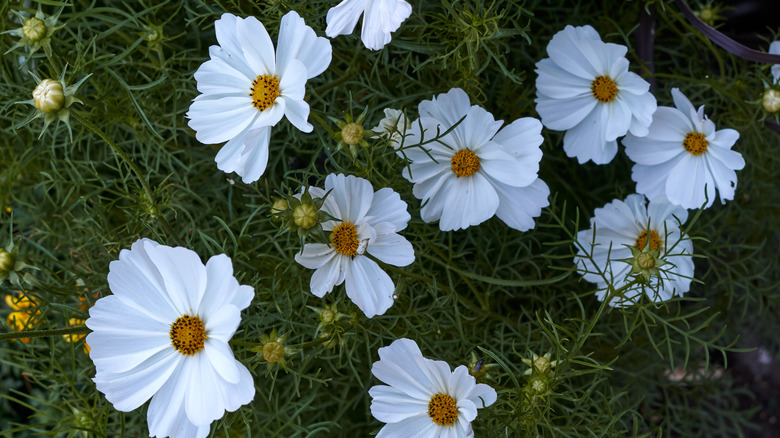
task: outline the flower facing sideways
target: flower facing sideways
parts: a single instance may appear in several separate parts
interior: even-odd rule
[[[660,107],[654,115],[649,134],[645,137],[627,136],[623,141],[628,156],[635,164],[632,170],[632,179],[637,182],[636,191],[650,198],[663,195],[673,204],[690,209],[711,206],[715,199],[715,190],[718,190],[721,201],[733,199],[737,181],[736,172],[746,165],[741,153],[731,150],[740,134],[732,129],[716,130],[714,123],[705,116],[703,106],[696,110],[691,103],[678,89],[674,88],[672,94],[676,108]]]
[[[371,130],[376,134],[371,138],[388,138],[388,144],[392,147],[396,149],[402,145],[404,136],[407,130],[411,128],[411,123],[406,118],[401,110],[389,108],[385,108],[384,113],[385,117],[381,119],[378,125]]]
[[[583,273],[584,279],[598,285],[597,298],[602,301],[608,296],[607,279],[616,290],[626,287],[620,294],[610,297],[609,304],[615,307],[623,307],[638,303],[644,294],[652,302],[666,301],[674,296],[681,296],[689,290],[694,268],[692,257],[693,249],[692,241],[681,235],[680,224],[687,220],[687,210],[670,204],[664,197],[655,198],[646,205],[644,195],[632,194],[623,201],[615,200],[601,208],[595,209],[590,229],[579,231],[577,235],[578,249],[577,266]],[[655,268],[651,277],[630,276],[637,263],[646,271]],[[631,286],[627,286],[634,279],[638,279]],[[592,260],[585,255],[592,255]]]
[[[391,41],[391,33],[396,31],[405,20],[410,16],[412,9],[411,5],[405,0],[345,0],[329,10],[326,18],[327,22],[326,35],[331,38],[341,35],[351,34],[362,13],[363,19],[361,38],[365,46],[371,50],[380,50]]]
[[[373,416],[386,424],[375,437],[380,438],[462,438],[473,437],[471,422],[477,418],[477,410],[491,405],[497,400],[497,391],[485,384],[477,384],[475,378],[469,374],[467,366],[462,365],[451,371],[448,363],[425,358],[415,342],[409,339],[402,338],[378,350],[380,360],[372,365],[372,374],[386,385],[375,385],[369,391],[372,401],[370,408]]]
[[[629,131],[637,136],[647,135],[652,115],[658,105],[649,90],[649,83],[634,73],[628,71],[629,62],[625,57],[627,50],[625,46],[603,42],[596,30],[589,26],[567,27],[554,35],[547,47],[548,58],[543,59],[536,64],[537,110],[545,126],[552,130],[565,131],[563,148],[568,157],[576,157],[581,164],[591,160],[597,164],[605,164],[613,159],[617,151],[617,139]]]
[[[322,73],[331,62],[331,47],[328,40],[317,36],[293,10],[282,17],[276,52],[266,28],[254,16],[243,19],[227,13],[214,23],[219,45],[209,47],[210,59],[201,65],[194,75],[201,94],[195,98],[187,114],[190,127],[196,131],[196,138],[203,143],[212,144],[227,141],[216,156],[217,167],[224,172],[236,172],[246,184],[257,181],[264,173],[268,160],[271,129],[284,117],[302,132],[312,132],[313,126],[307,122],[310,109],[308,103],[304,101],[305,87],[307,80]]]
[[[325,182],[325,190],[315,187],[310,189],[311,196],[323,198],[329,192],[321,208],[335,219],[322,223],[322,228],[329,236],[330,243],[306,243],[301,253],[295,255],[296,262],[310,269],[315,269],[310,282],[311,292],[321,298],[335,286],[345,281],[346,294],[369,318],[383,314],[392,306],[395,287],[390,277],[367,254],[385,263],[395,266],[408,266],[415,259],[413,247],[399,232],[405,229],[410,218],[406,204],[391,188],[383,188],[375,192],[367,180],[351,176],[329,174]]]
[[[542,153],[539,147],[543,141],[541,134],[542,125],[538,120],[530,117],[522,118],[502,127],[503,121],[496,121],[490,113],[476,105],[472,106],[466,93],[457,87],[447,93],[419,103],[420,118],[412,123],[406,135],[405,146],[397,151],[397,155],[410,159],[410,163],[403,171],[403,176],[414,184],[413,195],[424,203],[420,213],[425,222],[439,221],[440,229],[444,231],[463,229],[483,222],[495,215],[512,228],[522,231],[534,228],[534,217],[541,215],[541,209],[548,205],[549,187],[537,176]]]
[[[224,255],[212,256],[204,266],[195,252],[184,248],[163,246],[146,238],[133,243],[131,250],[121,250],[118,260],[109,265],[108,283],[113,294],[99,299],[90,310],[86,325],[93,331],[86,338],[91,349],[90,356],[96,367],[95,384],[116,409],[125,412],[136,409],[151,397],[147,415],[150,436],[203,437],[208,435],[211,422],[221,417],[225,411],[234,411],[254,398],[255,389],[252,377],[246,367],[235,359],[228,343],[239,325],[241,310],[248,306],[255,294],[251,287],[239,284],[234,277],[230,259]]]

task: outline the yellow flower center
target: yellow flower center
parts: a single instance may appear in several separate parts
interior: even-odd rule
[[[279,87],[279,79],[277,75],[272,75],[264,74],[258,76],[252,83],[251,92],[249,95],[252,99],[252,105],[260,111],[263,111],[269,107],[275,102],[276,98],[280,96]]]
[[[655,230],[651,230],[650,235],[650,250],[656,250],[662,248],[662,241],[658,234]],[[648,234],[646,230],[643,230],[636,240],[635,245],[639,250],[643,250],[647,242],[648,238]]]
[[[683,145],[685,150],[691,154],[697,156],[702,154],[707,151],[708,142],[702,134],[697,132],[689,132],[685,137],[683,141]]]
[[[593,97],[601,103],[608,103],[614,100],[618,93],[617,87],[614,81],[609,77],[604,75],[602,76],[598,76],[592,81],[591,88]]]
[[[349,256],[355,256],[359,247],[359,241],[357,237],[357,231],[355,226],[348,222],[342,222],[335,227],[332,231],[330,237],[331,244],[338,253]]]
[[[451,171],[456,174],[457,177],[467,177],[472,175],[480,169],[480,161],[475,153],[467,149],[460,149],[451,159]]]
[[[182,354],[187,356],[191,356],[200,351],[204,348],[204,343],[207,337],[204,324],[198,316],[183,315],[177,319],[172,325],[169,333],[172,344],[177,351]]]
[[[458,416],[457,403],[449,394],[436,393],[431,399],[428,405],[428,414],[432,421],[439,426],[450,426],[455,424]]]

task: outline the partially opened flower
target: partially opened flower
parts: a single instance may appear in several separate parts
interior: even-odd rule
[[[385,108],[384,113],[385,117],[381,119],[378,125],[371,130],[376,134],[373,138],[388,138],[388,144],[396,149],[402,145],[403,137],[411,127],[411,123],[406,118],[401,110]]]
[[[623,140],[628,157],[636,163],[632,170],[632,179],[637,182],[636,191],[650,198],[662,195],[667,197],[671,203],[690,209],[711,206],[715,199],[716,188],[722,202],[733,199],[737,182],[736,171],[745,167],[745,161],[740,153],[731,149],[739,137],[739,133],[733,129],[715,130],[715,124],[704,115],[704,106],[699,107],[698,112],[691,103],[678,89],[674,88],[672,94],[676,108],[660,106],[654,115],[649,134],[645,137],[628,136]]]
[[[361,38],[365,46],[371,50],[380,50],[391,41],[391,33],[396,31],[405,20],[410,16],[412,9],[411,5],[405,0],[345,0],[329,10],[326,19],[327,23],[326,34],[330,38],[351,33],[356,25],[361,15],[363,15]]]
[[[448,363],[424,358],[416,342],[402,337],[391,344],[378,350],[380,360],[372,365],[372,374],[386,385],[375,385],[369,391],[372,401],[370,409],[373,416],[386,424],[375,437],[382,438],[416,437],[421,438],[462,438],[473,437],[471,422],[477,418],[477,410],[492,405],[497,399],[497,391],[485,384],[477,384],[475,378],[469,374],[467,366],[461,365],[452,372]]]
[[[503,121],[496,121],[490,113],[478,106],[470,104],[469,98],[463,90],[455,88],[446,93],[420,103],[419,108],[420,119],[412,123],[405,140],[405,147],[396,153],[412,161],[403,171],[403,176],[414,184],[413,194],[424,203],[420,213],[423,220],[430,223],[439,220],[440,229],[445,231],[463,229],[483,222],[495,215],[511,227],[523,231],[534,228],[534,218],[541,214],[541,209],[548,205],[549,187],[537,176],[542,153],[539,147],[543,141],[541,134],[542,125],[538,120],[530,117],[522,118],[502,127]],[[439,135],[453,128],[447,135]]]
[[[385,263],[395,266],[408,266],[415,259],[413,247],[399,232],[405,229],[410,218],[406,204],[394,190],[385,187],[375,192],[369,181],[352,176],[329,174],[325,182],[325,190],[315,187],[310,189],[311,196],[323,198],[330,191],[321,208],[332,217],[338,219],[325,222],[321,226],[329,236],[330,244],[307,243],[301,253],[295,254],[295,261],[310,269],[315,269],[310,282],[311,292],[320,298],[331,291],[334,286],[344,282],[347,295],[369,318],[383,314],[392,306],[395,287],[391,279],[369,255]]]
[[[150,436],[203,437],[208,435],[211,422],[222,417],[225,411],[234,411],[253,399],[255,391],[253,379],[246,367],[235,359],[228,343],[241,321],[240,311],[249,305],[254,295],[252,287],[237,284],[230,259],[224,255],[212,256],[204,266],[195,252],[185,248],[163,246],[147,238],[133,243],[131,250],[121,250],[118,261],[112,261],[109,267],[108,282],[113,295],[100,298],[90,310],[86,325],[93,331],[86,338],[91,349],[90,356],[96,367],[95,384],[117,410],[126,412],[136,409],[151,397],[147,415]]]
[[[647,135],[652,115],[656,108],[656,100],[649,91],[649,83],[634,73],[628,71],[629,62],[625,57],[627,50],[625,46],[603,42],[598,34],[591,26],[573,27],[568,25],[565,29],[555,34],[547,47],[548,58],[543,59],[536,64],[537,111],[546,127],[552,130],[565,131],[563,148],[567,156],[577,158],[580,164],[591,160],[597,164],[605,164],[613,159],[617,151],[616,139],[630,132],[637,136]]]
[[[689,290],[694,268],[692,257],[693,251],[692,241],[681,234],[680,223],[687,221],[687,210],[670,204],[664,197],[658,197],[646,204],[645,197],[639,194],[631,194],[624,201],[615,200],[601,208],[596,208],[590,221],[591,229],[579,231],[577,235],[578,248],[577,267],[584,272],[583,279],[598,285],[597,298],[602,301],[609,295],[609,304],[616,307],[623,307],[638,303],[643,295],[653,302],[665,301],[675,296],[681,296]],[[635,272],[633,264],[637,261],[645,270],[656,268],[653,276],[640,278],[629,274]],[[607,287],[608,280],[616,290],[620,290],[620,294],[611,294]],[[587,258],[585,254],[592,255],[592,260]],[[625,287],[633,281],[633,285]]]
[[[331,62],[331,46],[327,39],[317,36],[296,12],[291,11],[282,18],[276,52],[266,28],[254,16],[243,19],[227,13],[214,23],[219,45],[209,47],[210,59],[201,65],[194,75],[200,95],[195,98],[187,114],[190,127],[196,131],[196,138],[203,143],[212,144],[227,141],[216,156],[217,167],[225,172],[236,172],[246,184],[258,180],[265,171],[268,160],[271,129],[285,116],[297,129],[310,133],[314,127],[307,121],[310,110],[308,103],[304,99],[306,81],[322,73]]]

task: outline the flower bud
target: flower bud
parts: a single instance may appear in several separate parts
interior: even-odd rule
[[[775,112],[780,111],[780,91],[772,88],[766,90],[763,96],[762,103],[764,109],[768,112]]]
[[[33,92],[34,107],[45,113],[55,113],[62,109],[65,103],[65,96],[62,84],[60,81],[49,79],[45,79],[40,82]]]
[[[655,267],[655,257],[651,254],[647,252],[641,252],[636,258],[636,262],[639,267],[643,270],[651,269]]]
[[[47,33],[47,27],[44,21],[39,18],[35,17],[31,17],[23,23],[22,32],[23,36],[29,40],[34,43],[40,41],[46,37]]]
[[[318,212],[315,206],[309,203],[303,203],[295,208],[293,211],[293,218],[295,225],[303,229],[310,229],[318,223]]]
[[[272,341],[265,344],[262,348],[262,354],[264,360],[270,363],[275,363],[279,362],[283,359],[285,352],[284,346],[280,342],[276,341]]]
[[[289,204],[287,200],[281,198],[276,200],[273,204],[271,208],[271,213],[273,214],[277,214],[281,213],[289,208]]]
[[[13,270],[15,264],[15,260],[14,256],[5,249],[0,247],[0,272]]]
[[[342,128],[341,133],[343,141],[348,145],[352,146],[357,144],[363,139],[363,135],[364,131],[362,126],[357,123],[353,122],[347,124]]]

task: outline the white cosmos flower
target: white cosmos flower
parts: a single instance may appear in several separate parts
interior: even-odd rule
[[[368,318],[383,314],[392,306],[395,287],[389,276],[367,254],[385,263],[395,266],[407,266],[415,260],[413,246],[397,232],[404,230],[410,218],[406,204],[391,188],[383,188],[375,192],[369,181],[358,177],[330,174],[325,180],[325,190],[316,187],[310,188],[309,193],[314,197],[323,197],[330,190],[321,209],[338,219],[322,223],[323,230],[329,232],[330,244],[305,244],[302,252],[295,255],[295,260],[306,268],[315,269],[310,282],[311,292],[320,298],[331,291],[333,287],[344,282],[347,296],[361,309]]]
[[[327,23],[326,35],[331,38],[352,33],[361,15],[363,15],[361,38],[366,48],[373,50],[380,50],[391,41],[391,33],[396,31],[405,20],[410,16],[413,7],[405,0],[344,0],[328,11],[326,19]]]
[[[477,384],[474,377],[470,375],[466,366],[458,366],[453,373],[447,363],[424,358],[416,342],[402,337],[391,344],[378,350],[380,360],[373,364],[372,375],[388,385],[375,385],[369,391],[372,401],[370,409],[375,418],[387,424],[381,429],[375,438],[462,438],[473,437],[471,422],[477,418],[477,410],[491,405],[497,400],[497,391],[485,384]]]
[[[691,209],[701,207],[707,198],[706,208],[712,205],[717,187],[721,201],[733,199],[737,181],[736,172],[744,167],[745,162],[741,154],[731,149],[739,137],[739,133],[732,129],[716,130],[714,123],[705,116],[703,106],[696,110],[691,103],[678,89],[674,88],[672,94],[676,108],[660,106],[654,115],[649,134],[640,138],[629,134],[623,141],[628,157],[635,162],[632,172],[632,179],[637,182],[636,191],[650,198],[661,195],[665,196],[674,204]]]
[[[185,248],[163,246],[147,238],[134,242],[130,250],[121,250],[118,260],[109,265],[108,283],[113,295],[100,298],[90,310],[86,324],[92,331],[87,337],[91,358],[96,368],[95,384],[117,410],[127,412],[136,409],[151,397],[147,415],[150,436],[191,438],[208,436],[211,422],[251,401],[255,393],[253,379],[246,367],[235,359],[228,342],[238,327],[241,317],[240,312],[250,304],[255,292],[250,286],[240,285],[234,277],[230,259],[224,255],[211,256],[205,267],[195,252]]]
[[[574,27],[570,26],[554,35],[547,47],[548,58],[543,59],[536,64],[537,110],[545,126],[550,130],[566,131],[564,138],[564,150],[569,157],[576,157],[581,164],[591,160],[597,164],[605,164],[613,159],[617,151],[617,139],[629,131],[637,136],[647,135],[652,115],[656,108],[656,100],[649,91],[649,83],[634,73],[628,71],[629,62],[625,57],[627,50],[625,46],[603,42],[598,33],[590,26]]]
[[[780,83],[780,64],[776,64],[771,67],[771,72],[773,79],[774,84]],[[771,43],[769,49],[770,54],[780,55],[780,40]]]
[[[376,127],[372,128],[372,131],[377,134],[373,138],[387,137],[391,146],[396,149],[401,145],[403,137],[407,130],[411,128],[411,123],[406,118],[401,110],[386,108],[384,111],[385,116]]]
[[[414,184],[413,194],[425,204],[421,210],[421,218],[427,222],[439,221],[440,229],[445,231],[463,229],[483,222],[495,215],[511,227],[523,231],[534,228],[534,217],[541,215],[541,209],[548,205],[549,187],[537,176],[542,153],[539,147],[543,141],[541,134],[542,125],[538,120],[530,117],[518,119],[502,128],[503,120],[496,121],[490,113],[476,105],[472,106],[466,93],[457,87],[446,93],[420,103],[419,108],[420,119],[413,122],[405,140],[405,147],[397,152],[399,156],[408,158],[411,162],[403,171],[403,176]],[[435,140],[436,135],[445,132],[465,116],[464,120],[448,133]]]
[[[668,300],[673,296],[681,296],[689,290],[694,268],[692,257],[693,251],[692,241],[681,235],[679,224],[687,220],[687,210],[671,204],[663,197],[657,197],[646,204],[644,195],[631,194],[624,201],[615,200],[594,211],[594,216],[590,221],[591,229],[578,231],[577,241],[587,252],[578,247],[577,265],[580,270],[587,271],[583,276],[585,280],[597,284],[599,289],[596,294],[599,300],[605,300],[607,283],[597,272],[603,272],[617,290],[631,281],[632,265],[623,260],[632,258],[631,246],[643,251],[649,242],[648,250],[657,250],[660,259],[668,263],[661,266],[658,275],[650,278],[650,286],[637,284],[625,291],[622,297],[613,297],[609,304],[618,308],[637,303],[643,294],[653,302]],[[583,256],[592,252],[593,262]]]
[[[296,12],[291,11],[282,18],[276,52],[269,35],[262,23],[253,17],[243,19],[227,13],[214,23],[218,45],[209,47],[210,59],[201,65],[194,75],[200,95],[195,98],[187,114],[190,127],[196,131],[196,138],[203,143],[212,144],[227,141],[216,156],[217,167],[225,172],[236,172],[247,184],[258,180],[265,170],[268,160],[271,128],[285,116],[297,128],[304,132],[311,132],[313,127],[307,120],[310,111],[308,103],[304,101],[306,80],[321,74],[331,62],[331,46],[327,39],[317,36]]]

